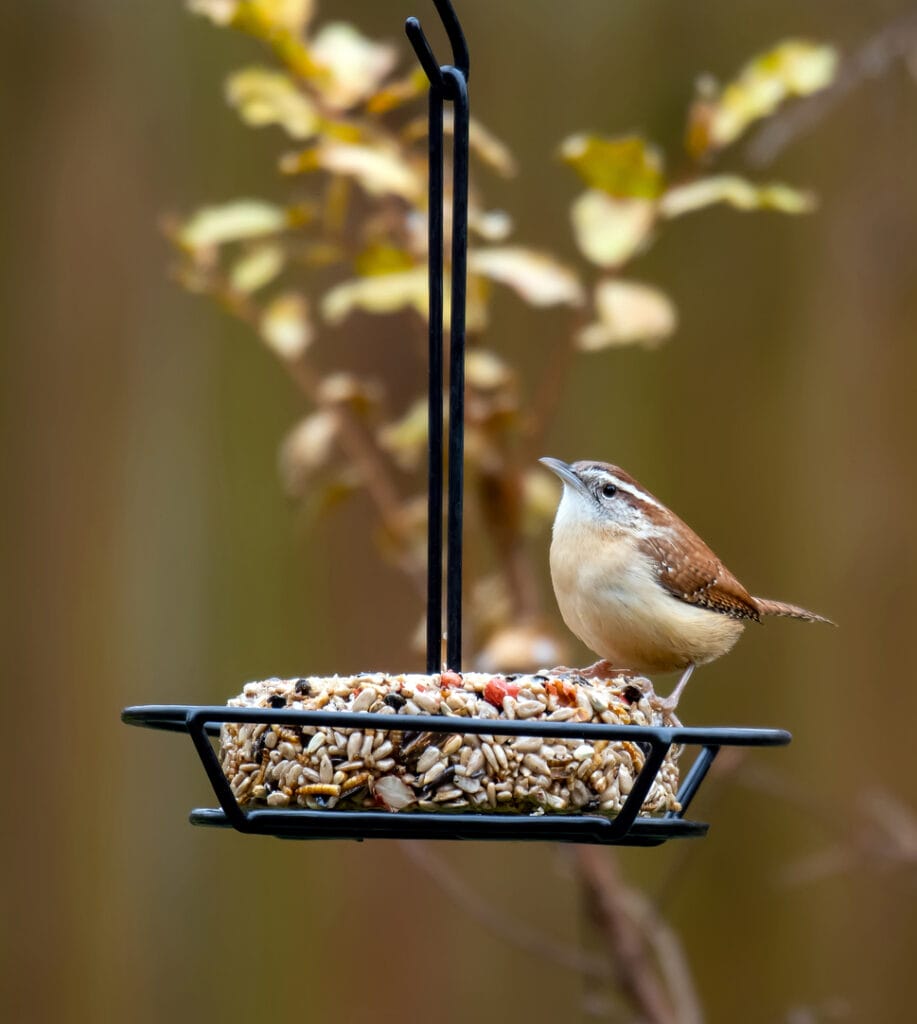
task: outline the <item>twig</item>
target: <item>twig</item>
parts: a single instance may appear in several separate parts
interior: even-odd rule
[[[340,444],[359,471],[360,477],[368,493],[375,504],[385,527],[397,538],[404,532],[401,526],[401,499],[388,474],[386,465],[375,446],[347,406],[340,403],[333,408],[338,418]],[[301,360],[294,362],[284,361],[285,367],[304,393],[314,401],[318,399],[319,383],[309,366]],[[424,567],[406,553],[403,559],[403,567],[423,596],[426,592],[426,579]]]
[[[401,841],[399,844],[405,854],[417,867],[421,868],[458,907],[490,931],[516,946],[548,962],[553,966],[561,966],[593,978],[607,978],[610,972],[604,960],[585,951],[552,942],[541,934],[497,909],[473,887],[469,885],[443,860],[432,853],[427,845],[419,842]]]
[[[746,767],[738,776],[739,781],[748,786],[787,800],[817,819],[825,830],[836,835],[836,841],[824,849],[789,866],[781,872],[780,881],[785,885],[798,885],[867,865],[887,868],[901,865],[912,866],[917,863],[917,816],[885,788],[873,787],[858,796],[859,816],[849,804],[833,807],[827,803],[817,802],[786,783],[773,772]],[[857,821],[859,827],[851,829],[850,824],[852,819]]]
[[[625,887],[621,897],[629,904],[633,919],[637,921],[654,948],[658,965],[665,979],[665,986],[671,997],[677,1021],[681,1024],[702,1024],[703,1015],[691,972],[681,943],[676,934],[645,895],[633,887]]]
[[[910,10],[882,27],[843,62],[833,83],[827,88],[771,117],[746,146],[745,155],[751,165],[759,167],[769,164],[790,144],[811,129],[845,98],[865,81],[883,75],[897,61],[911,57],[917,47],[917,10]]]
[[[634,900],[621,879],[616,863],[609,851],[590,846],[576,846],[575,851],[575,864],[587,898],[587,903],[606,941],[621,990],[651,1024],[681,1024],[659,978],[653,969],[653,962],[647,947],[646,936],[634,911]]]
[[[339,429],[338,438],[345,455],[357,466],[368,494],[375,505],[385,528],[396,538],[403,538],[403,527],[401,521],[401,500],[397,490],[391,480],[383,458],[350,409],[343,403],[334,407]],[[208,275],[208,290],[230,313],[260,334],[260,314],[254,303],[246,296],[234,289],[223,275],[212,269]],[[308,364],[301,357],[297,360],[279,359],[280,363],[306,397],[319,405],[319,382]],[[425,567],[412,557],[406,546],[400,564],[421,597],[426,595],[426,578]]]

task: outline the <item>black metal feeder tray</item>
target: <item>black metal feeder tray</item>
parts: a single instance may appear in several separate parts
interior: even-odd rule
[[[706,836],[708,824],[683,817],[718,752],[724,746],[781,746],[790,742],[790,733],[775,729],[674,727],[457,717],[452,715],[387,715],[357,712],[190,705],[151,705],[124,709],[121,719],[128,724],[190,734],[220,807],[195,809],[190,816],[192,824],[287,839],[418,839],[552,841],[646,847],[659,845],[670,839]],[[645,758],[624,804],[615,817],[589,813],[537,813],[421,812],[369,810],[243,808],[236,800],[221,767],[211,739],[226,722],[283,724],[344,729],[413,730],[508,735],[561,739],[629,741],[642,748]],[[465,325],[468,203],[469,57],[463,33],[450,0],[433,0],[453,49],[453,63],[440,66],[416,18],[407,19],[406,33],[429,80],[429,327],[427,637],[427,674],[440,672],[445,619],[446,667],[461,672],[461,631]],[[451,290],[449,365],[448,498],[446,532],[447,571],[443,588],[444,349],[443,298],[444,102],[453,104]],[[678,810],[651,817],[639,812],[672,745],[700,747],[677,792]]]
[[[220,807],[195,809],[189,817],[192,824],[287,839],[418,839],[550,841],[632,846],[657,846],[669,839],[699,837],[707,834],[708,823],[684,819],[685,813],[719,750],[724,746],[781,746],[791,741],[790,733],[774,729],[661,727],[470,718],[441,715],[389,715],[355,712],[288,710],[218,706],[152,705],[124,709],[121,719],[129,724],[190,734]],[[455,732],[458,726],[463,733],[535,736],[546,739],[627,740],[643,748],[646,758],[621,811],[613,818],[595,814],[549,814],[433,813],[350,810],[243,809],[234,797],[211,740],[223,722],[283,724],[320,727]],[[658,817],[639,816],[639,811],[672,744],[701,747],[676,796],[681,809]]]

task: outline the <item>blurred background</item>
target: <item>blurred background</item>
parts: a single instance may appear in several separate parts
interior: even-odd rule
[[[305,409],[302,398],[246,328],[169,281],[170,250],[156,227],[162,214],[240,195],[283,194],[274,170],[278,140],[243,127],[221,99],[223,75],[260,57],[253,42],[190,16],[179,1],[43,0],[0,7],[0,103],[3,114],[0,386],[2,617],[8,759],[0,968],[4,1017],[12,1021],[267,1019],[274,1013],[362,1022],[575,1019],[604,1011],[579,973],[502,938],[394,844],[297,844],[191,829],[186,812],[212,799],[189,741],[121,726],[119,709],[135,703],[221,703],[252,677],[419,667],[409,639],[422,611],[403,577],[377,560],[365,502],[349,502],[313,529],[286,500],[276,478],[277,443]],[[917,609],[917,401],[917,37],[910,54],[868,77],[754,177],[794,181],[819,193],[820,210],[802,219],[715,209],[681,224],[639,259],[636,276],[664,287],[680,308],[680,329],[661,349],[602,352],[578,361],[544,454],[619,462],[686,518],[755,592],[802,603],[834,618],[837,631],[778,621],[750,631],[732,656],[699,672],[681,707],[686,722],[787,727],[795,736],[788,750],[754,752],[733,775],[710,781],[695,810],[714,824],[707,841],[619,855],[622,873],[660,907],[684,945],[709,1021],[904,1021],[915,1003],[917,784],[911,758],[917,697],[907,640]],[[472,111],[512,146],[523,171],[513,183],[489,183],[490,201],[511,208],[521,238],[575,259],[566,211],[578,188],[555,149],[571,131],[639,132],[677,144],[696,75],[707,70],[727,79],[753,54],[790,35],[833,42],[848,55],[911,8],[893,0],[744,3],[465,0],[458,5],[472,50]],[[465,845],[431,852],[493,909],[555,943],[594,946],[565,853],[549,847]],[[533,369],[567,323],[559,312],[531,310],[506,291],[497,297],[487,343]],[[427,3],[324,2],[319,15],[351,20],[370,36],[399,41],[405,15],[435,20]],[[546,531],[539,584],[548,589]]]

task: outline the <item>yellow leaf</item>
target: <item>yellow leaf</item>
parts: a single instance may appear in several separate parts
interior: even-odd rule
[[[311,20],[315,6],[314,0],[245,0],[242,6],[247,7],[268,24],[275,28],[280,28],[295,32],[301,32]]]
[[[367,102],[366,107],[367,113],[380,114],[386,113],[423,94],[428,89],[428,81],[424,72],[421,68],[417,68],[404,78],[388,83],[372,95]]]
[[[380,145],[375,146],[350,144],[342,142],[326,140],[314,148],[282,158],[280,166],[284,173],[295,174],[319,169],[353,178],[371,195],[397,195],[413,203],[419,202],[424,192],[424,186],[421,177],[396,148]]]
[[[792,214],[806,213],[814,209],[815,201],[812,195],[781,184],[755,185],[737,176],[721,175],[698,180],[689,184],[675,187],[666,192],[659,202],[659,211],[662,216],[673,218],[718,203],[724,203],[742,211],[767,209]]]
[[[230,283],[233,289],[244,294],[250,294],[265,286],[276,278],[281,272],[285,264],[286,254],[283,246],[273,243],[265,243],[251,248],[234,263],[229,273]]]
[[[361,277],[383,274],[388,274],[412,269],[415,265],[415,261],[409,253],[393,245],[382,243],[378,243],[369,246],[356,257],[355,268]]]
[[[180,229],[177,236],[179,243],[191,249],[210,247],[233,241],[257,237],[278,232],[287,226],[287,215],[284,209],[268,202],[257,200],[237,200],[223,205],[201,208]]]
[[[378,434],[378,441],[381,447],[390,454],[398,465],[406,471],[411,471],[418,466],[427,449],[428,425],[428,409],[426,399],[415,401],[400,419],[381,428]]]
[[[279,473],[286,492],[295,497],[301,496],[310,479],[330,458],[338,429],[338,415],[330,410],[320,410],[305,417],[287,436],[281,444],[278,460]]]
[[[638,136],[629,136],[617,138],[604,138],[594,135],[578,134],[569,137],[562,143],[560,153],[563,160],[574,169],[591,189],[598,189],[618,198],[632,198],[653,199],[662,192],[664,186],[662,159],[657,149]]]
[[[276,124],[284,128],[289,135],[296,139],[308,139],[319,130],[320,120],[312,102],[286,73],[259,68],[247,68],[232,74],[228,79],[226,85],[227,100],[239,113],[245,123],[256,126]]]
[[[637,343],[653,347],[673,332],[677,321],[675,309],[668,297],[656,288],[631,281],[603,280],[595,288],[595,303],[598,320],[582,329],[577,337],[577,345],[581,350],[593,351],[609,347]]]
[[[509,286],[526,301],[536,306],[548,306],[562,304],[577,306],[584,301],[582,285],[574,272],[549,255],[521,247],[495,247],[475,250],[469,253],[468,262],[469,270]]]
[[[260,330],[262,338],[268,347],[283,359],[292,361],[300,357],[311,344],[313,337],[313,331],[309,316],[308,304],[303,297],[295,293],[285,293],[272,301],[263,313],[260,324]]]
[[[834,79],[838,63],[838,53],[833,47],[800,40],[790,39],[750,61],[741,71],[736,79],[716,95],[702,98],[704,130],[692,133],[692,142],[695,152],[725,147],[739,138],[752,123],[771,114],[789,98],[809,95],[828,86]]]
[[[297,75],[319,84],[328,77],[328,73],[312,57],[303,34],[313,12],[313,0],[188,0],[189,11],[208,17],[215,24],[234,28],[266,43],[281,61]]]
[[[656,202],[638,198],[622,199],[613,197],[602,191],[590,190],[579,196],[571,206],[571,220],[577,244],[587,259],[602,267],[613,268],[620,267],[648,243],[656,214]]]
[[[372,42],[351,25],[346,23],[328,23],[313,38],[310,49],[313,60],[327,71],[327,75],[316,83],[322,93],[325,103],[337,110],[348,109],[372,95],[395,64],[397,56],[395,49],[389,45]]]
[[[233,26],[248,30],[258,30],[252,34],[263,35],[273,33],[301,33],[314,14],[314,0],[187,0],[187,6],[190,12],[206,17],[219,26]]]

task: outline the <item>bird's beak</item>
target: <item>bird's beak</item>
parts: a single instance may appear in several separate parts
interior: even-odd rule
[[[558,476],[564,483],[569,485],[575,490],[581,493],[586,493],[585,485],[570,465],[558,459],[549,457],[544,457],[538,460]]]

